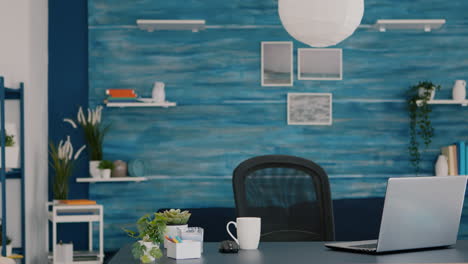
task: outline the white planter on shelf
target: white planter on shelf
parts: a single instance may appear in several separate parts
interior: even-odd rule
[[[100,178],[101,174],[99,169],[98,167],[101,161],[96,161],[94,160],[89,162],[89,172],[91,177],[96,178]]]
[[[102,179],[110,179],[111,177],[111,169],[101,169],[100,171],[100,175]]]
[[[161,246],[158,244],[156,244],[152,242],[144,242],[143,240],[139,240],[140,245],[143,245],[147,248],[144,251],[144,255],[148,256],[153,264],[155,260],[155,258],[151,256],[150,251],[154,248],[158,248]]]
[[[6,246],[6,256],[11,256],[12,254],[12,245],[10,244]],[[3,250],[3,248],[1,245],[0,248],[0,255]]]
[[[453,100],[458,101],[462,101],[466,99],[466,81],[464,80],[456,80],[452,91]]]
[[[188,227],[187,223],[186,225],[170,225],[166,226],[166,229],[164,235],[166,236],[170,236],[174,237],[178,235],[178,228],[188,228]],[[164,248],[167,248],[167,243],[170,243],[165,238],[164,243]]]
[[[439,155],[435,165],[435,175],[438,176],[448,176],[448,163],[447,158],[443,155]]]
[[[6,168],[20,168],[20,151],[19,147],[15,146],[11,147],[5,147],[6,155],[5,157],[6,161]],[[1,151],[1,147],[0,150],[0,155],[2,154]],[[1,166],[1,161],[0,163],[0,168]]]
[[[432,88],[430,92],[430,96],[429,100],[434,100],[435,96],[435,89],[437,88],[433,87]],[[418,93],[419,97],[423,97],[426,91],[426,89],[424,88],[419,88]]]

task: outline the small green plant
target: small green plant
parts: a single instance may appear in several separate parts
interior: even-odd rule
[[[421,142],[424,146],[424,152],[432,142],[432,138],[434,134],[434,129],[430,120],[430,114],[432,109],[428,102],[431,98],[432,91],[440,90],[441,86],[433,84],[434,83],[426,81],[424,82],[420,82],[416,85],[410,87],[408,91],[408,97],[407,102],[410,121],[409,125],[410,131],[410,139],[408,149],[411,163],[415,169],[416,174],[419,174],[420,170],[421,153],[420,146]]]
[[[114,169],[114,165],[113,162],[106,160],[104,160],[100,162],[98,168],[102,170],[107,169]]]
[[[3,237],[2,239],[3,235],[2,227],[0,224],[0,247],[3,243]],[[7,239],[6,245],[10,245],[12,241],[8,236],[6,237]]]
[[[10,135],[6,134],[5,139],[5,146],[8,147],[13,147],[15,144],[14,135]],[[1,147],[1,143],[0,141],[0,145]]]
[[[138,220],[136,224],[138,232],[133,231],[125,229],[124,230],[130,237],[140,240],[133,244],[132,251],[133,256],[138,259],[143,263],[152,263],[152,258],[159,259],[162,255],[162,251],[158,246],[164,242],[164,234],[166,227],[166,218],[155,213],[153,215],[149,214],[145,215]],[[156,246],[149,249],[145,246],[144,242],[151,242]]]
[[[167,219],[166,225],[183,225],[187,224],[191,215],[192,214],[188,211],[182,211],[179,209],[172,209],[159,213],[156,214]]]

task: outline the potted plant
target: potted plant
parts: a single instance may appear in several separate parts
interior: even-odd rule
[[[6,132],[5,139],[5,149],[6,157],[5,155],[6,168],[19,168],[20,166],[20,154],[19,147],[15,146],[16,144],[14,137],[14,135],[11,135]],[[0,145],[1,147],[1,143],[0,141]],[[1,154],[1,150],[0,148],[0,152]],[[0,166],[1,168],[1,163]]]
[[[409,125],[410,132],[409,137],[409,147],[408,147],[411,163],[415,169],[416,174],[419,174],[420,168],[421,155],[420,144],[424,144],[424,151],[428,148],[432,141],[432,138],[434,134],[434,129],[430,120],[430,114],[432,111],[431,105],[427,102],[433,99],[436,90],[440,90],[441,86],[433,84],[432,82],[425,81],[413,86],[411,86],[408,92],[408,97],[407,102],[410,121]]]
[[[86,146],[84,144],[75,154],[69,135],[66,141],[61,140],[57,147],[52,141],[49,145],[49,151],[51,159],[50,163],[55,172],[55,175],[53,183],[53,190],[54,200],[64,200],[68,198],[68,189],[69,179],[72,173],[73,169],[74,161],[78,159],[81,153]]]
[[[162,216],[155,213],[153,214],[148,214],[140,218],[136,223],[137,227],[137,232],[133,231],[124,229],[124,230],[129,236],[133,238],[138,239],[138,241],[134,243],[132,249],[132,253],[135,259],[139,259],[142,263],[151,263],[162,256],[162,252],[160,246],[164,239],[164,232],[166,228],[166,219]]]
[[[166,224],[167,226],[166,231],[164,235],[171,236],[177,236],[177,229],[180,228],[187,228],[188,226],[187,224],[191,215],[192,214],[188,211],[182,211],[179,209],[172,209],[159,213],[156,214],[166,219]],[[166,241],[164,241],[165,247],[166,248],[167,248]]]
[[[12,247],[11,243],[12,243],[11,239],[7,236],[6,249],[6,256],[8,256],[12,255]],[[3,246],[2,234],[3,234],[1,226],[0,227],[0,255],[3,250]]]
[[[98,106],[94,109],[87,109],[87,115],[84,114],[82,107],[80,107],[77,116],[77,122],[82,128],[84,132],[85,138],[89,151],[90,156],[89,171],[91,176],[95,178],[100,177],[100,172],[98,167],[100,162],[103,158],[103,142],[104,138],[110,127],[109,125],[105,126],[101,123],[102,113],[103,106]],[[69,123],[75,128],[77,128],[76,122],[71,119],[67,118],[63,120]]]
[[[107,179],[111,177],[111,173],[113,168],[114,170],[114,166],[113,162],[106,160],[102,160],[99,164],[98,169],[99,167],[100,173],[101,178]]]

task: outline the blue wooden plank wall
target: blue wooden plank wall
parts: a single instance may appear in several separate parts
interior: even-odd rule
[[[165,1],[89,0],[89,102],[91,106],[99,105],[105,97],[105,90],[111,88],[135,88],[141,95],[150,96],[153,81],[165,81],[167,98],[178,103],[176,108],[105,109],[104,118],[113,124],[105,143],[105,159],[148,160],[150,180],[142,183],[90,184],[90,196],[105,205],[106,249],[116,249],[128,241],[120,229],[145,213],[164,207],[233,207],[230,176],[235,166],[246,158],[264,154],[291,154],[311,159],[321,165],[330,175],[334,199],[383,197],[387,178],[413,175],[407,156],[408,120],[405,104],[405,92],[408,86],[423,80],[431,80],[444,86],[437,98],[449,98],[454,79],[468,79],[468,30],[467,1],[423,0],[366,0],[366,11],[363,23],[369,24],[380,18],[445,18],[449,22],[444,29],[430,33],[418,32],[379,32],[361,29],[337,47],[343,49],[344,77],[343,81],[298,81],[295,75],[294,87],[260,87],[260,41],[294,41],[294,50],[306,46],[293,40],[280,25],[277,13],[277,0],[179,0]],[[287,92],[320,92],[333,93],[333,126],[288,126],[286,122],[286,96]],[[433,145],[423,157],[423,174],[433,174],[433,164],[440,147],[461,140],[468,141],[468,109],[457,106],[435,106],[432,116],[436,130]],[[163,31],[151,33],[137,29],[135,19],[205,19],[211,28],[198,33],[186,31]],[[468,209],[463,220],[461,238],[468,238]]]

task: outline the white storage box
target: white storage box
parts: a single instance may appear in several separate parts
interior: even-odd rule
[[[201,242],[197,241],[185,240],[181,243],[167,243],[167,255],[169,258],[178,259],[192,259],[201,258]]]

